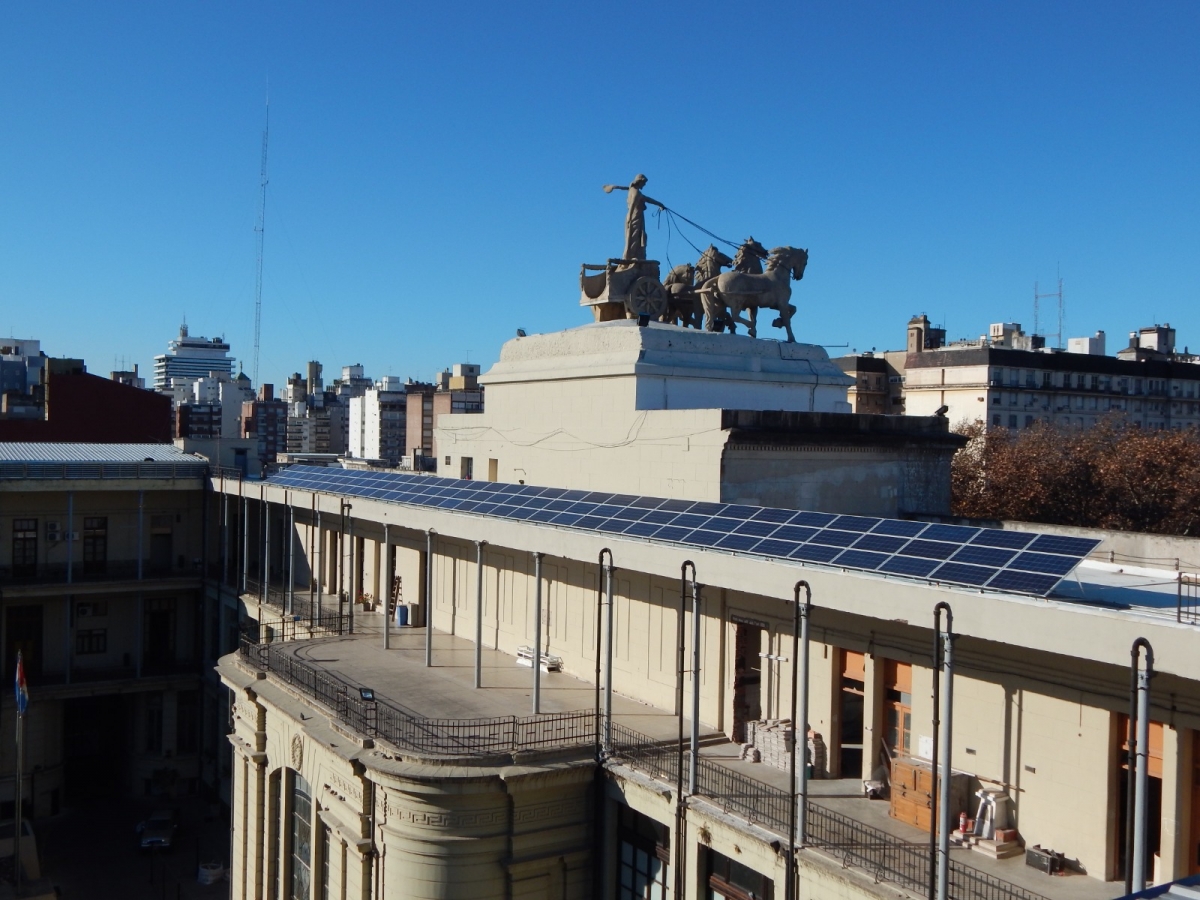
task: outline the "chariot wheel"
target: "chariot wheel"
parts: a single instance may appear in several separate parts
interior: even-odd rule
[[[636,316],[649,316],[653,319],[658,319],[667,311],[668,299],[665,289],[657,279],[646,276],[637,279],[632,286],[629,293],[629,309]]]

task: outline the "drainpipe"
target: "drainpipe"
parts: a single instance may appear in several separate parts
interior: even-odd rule
[[[691,573],[690,584],[694,586],[696,581],[695,565],[690,559],[681,564],[681,587],[679,613],[677,625],[676,704],[678,719],[677,767],[676,780],[676,832],[674,845],[675,855],[675,897],[682,899],[685,891],[686,879],[684,872],[686,857],[686,851],[683,845],[686,826],[686,809],[683,802],[684,740],[684,677],[686,633],[685,623],[687,598],[689,592],[688,569]]]
[[[316,587],[315,608],[312,612],[318,625],[322,618],[323,581],[326,574],[325,570],[326,554],[324,535],[321,525],[321,512],[319,507],[316,511],[316,526],[314,548],[314,560],[316,564]]]
[[[389,524],[384,523],[384,541],[385,553],[382,561],[385,570],[385,594],[383,598],[384,610],[383,645],[385,650],[390,648],[391,594],[390,578],[386,578],[388,572],[391,553],[389,534]]]
[[[613,592],[613,580],[614,568],[610,551],[607,563],[604,567],[606,600],[607,610],[605,636],[605,687],[604,710],[604,746],[608,749],[611,745],[611,726],[613,683],[613,641],[614,623]]]
[[[287,506],[289,535],[288,540],[288,553],[289,557],[288,564],[288,595],[286,611],[288,615],[294,615],[295,592],[296,546],[296,532],[295,509],[291,502],[289,497]]]
[[[689,793],[695,795],[697,788],[699,745],[700,681],[701,599],[702,586],[693,579],[692,586],[692,696],[690,750]]]
[[[599,578],[597,584],[595,630],[596,642],[594,691],[595,717],[595,728],[596,738],[602,752],[607,752],[609,748],[607,724],[601,722],[601,678],[603,583]],[[603,548],[598,555],[598,567],[606,571],[605,562],[606,555],[608,560],[608,567],[612,566],[612,552],[607,548]]]
[[[544,554],[536,551],[533,555],[534,562],[535,590],[535,642],[533,666],[533,684],[532,709],[534,714],[540,714],[541,672],[542,636],[542,562]]]
[[[143,540],[144,526],[144,492],[139,489],[138,496],[137,544],[137,580],[143,580],[144,571],[143,568],[144,544]]]
[[[807,753],[797,781],[797,750],[802,739],[807,748],[808,701],[809,689],[809,625],[811,609],[811,588],[805,580],[799,580],[794,587],[793,645],[792,657],[794,666],[791,689],[791,712],[793,731],[789,760],[791,793],[789,809],[790,825],[787,881],[784,895],[789,900],[794,900],[796,875],[795,860],[796,846],[803,846],[806,840],[807,786],[808,778]],[[800,604],[800,590],[805,590],[805,604]]]
[[[347,541],[348,545],[347,562],[349,570],[349,576],[348,603],[349,611],[348,624],[349,632],[352,636],[354,632],[354,608],[357,597],[358,586],[356,561],[357,555],[357,547],[354,536],[353,519],[349,514],[352,505],[347,504],[347,528],[348,536]]]
[[[433,595],[433,539],[435,533],[433,529],[427,529],[426,534],[427,541],[426,566],[425,641],[425,667],[432,667],[432,636],[433,632],[432,619]],[[389,570],[390,571],[391,550],[389,546]],[[392,588],[389,582],[389,593]]]
[[[67,492],[66,553],[67,560],[66,565],[66,583],[71,584],[73,580],[73,542],[72,538],[73,520],[73,492]]]
[[[931,812],[931,830],[936,829],[938,833],[936,878],[936,900],[948,900],[949,884],[950,783],[952,750],[953,676],[953,615],[950,605],[943,600],[935,606],[935,651],[940,653],[941,666],[945,679],[944,689],[940,693],[940,703],[935,706],[944,725],[944,734],[939,738],[936,726],[933,734],[941,746],[935,748],[934,761],[934,796]],[[937,658],[935,655],[934,676],[935,693],[939,691]],[[943,610],[946,614],[946,629],[942,631],[940,616]]]
[[[474,652],[474,689],[482,688],[482,637],[483,615],[483,569],[485,541],[476,541],[477,558],[476,575],[475,647]]]
[[[268,603],[269,593],[270,563],[270,517],[269,504],[265,498],[265,487],[262,491],[261,505],[263,536],[263,549],[261,569],[262,579],[260,587],[260,603]]]
[[[1149,736],[1149,701],[1150,681],[1153,676],[1154,657],[1152,648],[1148,640],[1140,637],[1134,641],[1131,650],[1131,678],[1135,687],[1136,733],[1131,718],[1130,733],[1136,735],[1130,742],[1130,755],[1136,758],[1130,772],[1135,778],[1134,792],[1127,803],[1127,808],[1133,809],[1133,838],[1132,857],[1127,853],[1127,860],[1132,859],[1132,865],[1127,867],[1127,882],[1132,875],[1132,892],[1136,893],[1146,888],[1147,790],[1148,786]],[[1139,658],[1141,649],[1145,650],[1145,668],[1139,668]]]
[[[245,595],[248,585],[249,559],[249,529],[248,525],[249,507],[248,497],[242,496],[242,517],[241,525],[243,550],[241,588],[240,593]],[[140,543],[140,515],[139,517],[139,545]],[[139,560],[139,577],[140,579],[141,564]],[[140,496],[139,498],[139,509],[140,507]]]
[[[224,492],[224,480],[222,475],[223,506],[222,513],[222,546],[223,550],[222,563],[222,584],[227,587],[230,583],[230,546],[229,523],[229,495]]]

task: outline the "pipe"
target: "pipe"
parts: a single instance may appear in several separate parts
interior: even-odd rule
[[[691,585],[696,583],[696,571],[694,563],[687,559],[681,566],[681,588],[679,612],[677,626],[676,706],[678,718],[677,770],[676,775],[676,833],[674,842],[675,860],[675,897],[683,899],[686,882],[685,872],[686,852],[684,836],[686,829],[686,809],[683,800],[684,742],[684,688],[683,684],[686,647],[686,628],[685,623],[688,592],[688,570],[691,570]]]
[[[600,745],[600,751],[608,751],[608,742],[601,737],[607,732],[601,721],[601,676],[603,587],[602,580],[598,578],[597,585],[595,631],[596,642],[594,691],[595,727],[596,740]],[[612,552],[607,548],[603,548],[598,555],[598,567],[603,569],[605,556],[607,555],[610,567],[612,563]]]
[[[701,602],[702,585],[693,580],[692,585],[692,697],[690,745],[689,794],[696,794],[697,784],[699,753],[700,678]]]
[[[263,536],[263,555],[261,568],[262,580],[260,587],[260,602],[264,603],[268,602],[269,592],[270,564],[270,515],[269,504],[265,499],[265,489],[261,503]]]
[[[1136,679],[1136,731],[1135,744],[1131,751],[1136,753],[1136,776],[1135,794],[1128,805],[1135,803],[1132,866],[1132,889],[1134,893],[1145,890],[1146,884],[1148,763],[1149,759],[1149,700],[1150,682],[1153,676],[1154,659],[1152,647],[1146,639],[1140,637],[1134,641],[1131,650],[1132,666]],[[1139,669],[1139,653],[1141,649],[1145,650],[1145,667]]]
[[[66,583],[71,584],[73,580],[73,542],[72,538],[73,520],[73,492],[68,490],[67,495],[66,559]]]
[[[228,493],[223,493],[222,528],[222,584],[226,586],[230,585],[230,545],[229,522],[229,497]]]
[[[321,511],[318,507],[316,511],[316,526],[314,546],[314,560],[316,564],[316,587],[315,606],[313,613],[317,623],[320,624],[322,618],[323,584],[326,574],[326,548],[323,531],[321,525]]]
[[[533,685],[532,710],[534,714],[540,714],[541,670],[542,643],[542,567],[543,553],[533,552],[535,583],[535,643],[533,665]]]
[[[433,538],[435,533],[433,529],[427,529],[426,568],[425,625],[426,632],[425,639],[425,667],[432,667],[432,640],[433,628],[432,621],[433,599]],[[389,546],[389,569],[391,565],[391,550]]]
[[[937,866],[937,900],[949,900],[949,879],[950,791],[953,724],[953,648],[952,611],[948,603],[941,601],[935,607],[935,626],[941,639],[941,658],[945,684],[941,692],[939,713],[945,732],[940,744],[940,755],[934,759],[934,793],[939,795],[938,802],[940,809],[935,811],[938,831]],[[941,632],[940,614],[943,610],[946,614],[946,630]]]
[[[793,732],[789,758],[791,790],[788,871],[785,893],[786,900],[795,900],[795,850],[806,843],[808,768],[807,750],[797,781],[797,754],[801,739],[807,749],[809,677],[809,625],[811,609],[811,588],[805,580],[799,580],[794,587],[793,645],[793,673],[791,691],[791,712]],[[800,590],[805,590],[805,604],[800,604]]]
[[[390,625],[392,613],[391,608],[391,583],[390,572],[388,575],[385,595],[383,599],[384,609],[383,646],[385,650],[390,648]],[[386,574],[390,568],[391,549],[389,541],[389,524],[384,523],[384,538],[385,554],[383,563]]]
[[[347,515],[348,547],[348,563],[350,582],[348,597],[348,625],[350,634],[354,635],[354,608],[358,593],[357,562],[357,545],[355,541],[352,516]],[[347,510],[352,508],[348,503]]]
[[[474,665],[474,689],[482,688],[482,638],[483,616],[483,555],[487,541],[475,541],[477,552],[477,560],[475,634]]]
[[[614,622],[613,591],[613,578],[614,568],[610,552],[608,563],[604,567],[606,587],[606,604],[607,608],[605,638],[605,686],[604,709],[604,744],[606,748],[611,746],[611,725],[613,688]]]
[[[144,572],[143,562],[144,552],[144,492],[139,489],[138,494],[137,548],[138,557],[137,562],[137,580],[143,580]]]
[[[287,506],[288,510],[289,535],[288,564],[288,588],[287,615],[294,615],[295,594],[296,544],[296,532],[295,509],[291,502],[289,497]]]
[[[249,529],[248,525],[249,509],[249,498],[243,495],[242,528],[242,537],[243,551],[241,589],[239,593],[246,594],[248,585],[249,561]],[[139,545],[140,543],[140,514],[139,516]],[[141,567],[139,562],[139,579]],[[139,509],[141,504],[139,499]]]

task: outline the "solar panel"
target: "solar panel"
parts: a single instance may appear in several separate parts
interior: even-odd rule
[[[539,523],[720,550],[973,587],[1045,596],[1099,543],[1093,539],[871,517],[631,495],[384,472],[366,472],[295,465],[266,479],[270,484]]]

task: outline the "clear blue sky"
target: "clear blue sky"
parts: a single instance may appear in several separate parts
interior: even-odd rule
[[[811,263],[794,296],[799,340],[882,349],[902,346],[905,320],[923,310],[957,336],[979,335],[993,320],[1032,323],[1032,284],[1065,278],[1068,334],[1107,330],[1112,353],[1139,326],[1170,320],[1183,344],[1200,347],[1200,3],[798,3],[768,4],[268,3],[8,3],[0,17],[0,330],[41,340],[49,354],[81,356],[100,374],[122,359],[148,367],[186,316],[193,334],[225,334],[251,369],[258,180],[264,94],[270,83],[270,180],[265,243],[261,377],[278,382],[314,357],[333,370],[360,361],[371,374],[421,377],[458,360],[490,364],[517,327],[546,332],[589,321],[578,305],[578,266],[620,253],[624,197],[599,188],[646,172],[648,193],[725,237],[807,247]],[[695,254],[650,218],[650,256],[679,263]]]

